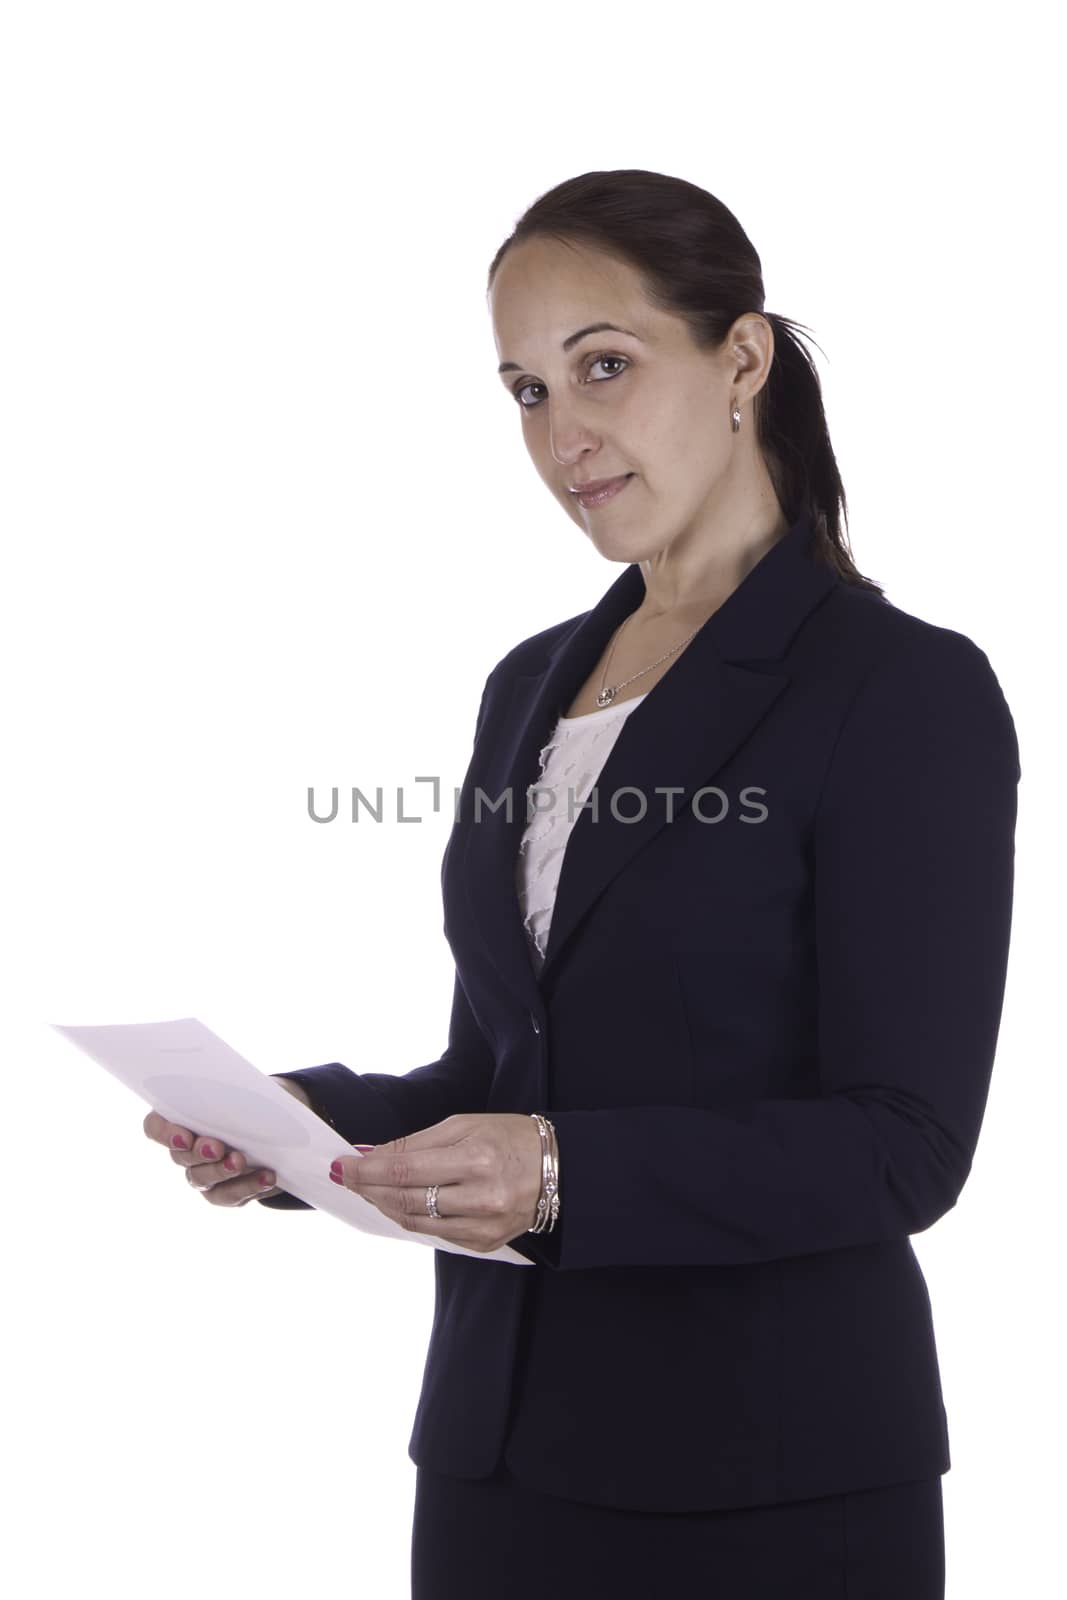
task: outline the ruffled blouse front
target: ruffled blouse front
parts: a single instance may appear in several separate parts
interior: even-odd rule
[[[549,741],[541,748],[539,779],[527,788],[527,823],[520,844],[516,868],[516,887],[534,968],[540,971],[547,947],[551,918],[565,850],[570,834],[628,716],[646,696],[641,696],[577,717],[559,717]]]

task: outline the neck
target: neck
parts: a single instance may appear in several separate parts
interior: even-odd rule
[[[645,582],[645,597],[632,616],[633,627],[663,625],[685,631],[685,625],[697,627],[718,609],[768,551],[788,531],[789,523],[775,497],[770,505],[761,501],[747,518],[727,524],[724,519],[683,531],[656,555],[638,562]]]

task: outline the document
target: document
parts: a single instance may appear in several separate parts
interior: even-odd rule
[[[406,1230],[353,1190],[335,1184],[328,1176],[329,1163],[339,1154],[364,1159],[323,1120],[271,1078],[251,1064],[195,1017],[158,1022],[75,1026],[52,1023],[51,1027],[137,1094],[149,1107],[198,1136],[211,1136],[241,1151],[252,1166],[273,1170],[279,1187],[362,1232],[396,1238],[478,1258],[531,1266],[531,1262],[507,1244],[491,1252],[478,1252],[436,1236]]]

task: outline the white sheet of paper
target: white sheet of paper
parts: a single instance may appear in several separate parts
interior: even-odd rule
[[[507,1245],[490,1252],[478,1252],[439,1237],[406,1230],[353,1190],[335,1184],[328,1176],[329,1162],[339,1154],[363,1156],[352,1148],[324,1121],[269,1076],[261,1072],[195,1017],[167,1021],[102,1025],[49,1025],[168,1119],[202,1136],[210,1135],[242,1152],[252,1166],[270,1168],[280,1188],[364,1232],[403,1239],[478,1258],[531,1266],[531,1262]]]

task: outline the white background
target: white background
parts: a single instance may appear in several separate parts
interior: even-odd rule
[[[44,1025],[198,1015],[267,1072],[339,1059],[356,1070],[406,1071],[444,1049],[452,975],[437,881],[450,804],[433,816],[415,774],[440,774],[445,797],[463,779],[484,675],[514,642],[593,605],[616,576],[547,494],[524,452],[517,408],[500,384],[485,295],[487,264],[525,206],[560,180],[594,168],[645,167],[694,180],[734,209],[763,259],[768,308],[812,328],[857,564],[902,608],[972,636],[989,655],[1014,712],[1022,753],[1014,943],[997,1066],[978,1154],[959,1206],[916,1242],[934,1305],[954,1466],[944,1480],[950,1600],[1045,1592],[1060,1560],[1063,1325],[1051,1298],[1062,1273],[1062,1033],[1060,800],[1063,360],[1057,73],[1049,7],[638,6],[402,7],[382,21],[354,4],[35,4],[7,4],[0,26],[4,777],[5,1433],[12,1480],[4,1552],[22,1600],[103,1586],[113,1599],[243,1593],[406,1596],[414,1467],[406,1453],[432,1311],[432,1251],[359,1235],[323,1215],[211,1208],[140,1129],[147,1108]],[[422,823],[313,824],[305,806],[308,786],[404,789]]]

